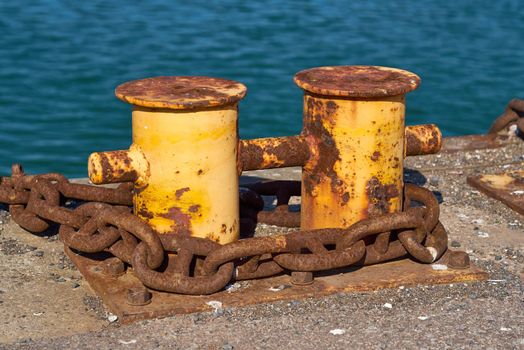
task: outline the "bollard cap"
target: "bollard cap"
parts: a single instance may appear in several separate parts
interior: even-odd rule
[[[400,95],[405,94],[417,88],[420,82],[420,78],[416,74],[403,70],[392,68],[376,66],[328,66],[309,69],[298,72],[294,78],[295,83],[301,88],[311,93],[322,95],[358,98],[376,98]]]
[[[209,77],[189,76],[160,76],[127,82],[117,87],[115,91],[116,96],[123,101],[138,106],[153,108],[163,108],[179,110],[187,109],[221,107],[220,106],[235,104],[245,96],[247,89],[243,84],[235,81]]]

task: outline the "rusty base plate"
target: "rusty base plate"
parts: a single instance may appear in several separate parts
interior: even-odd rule
[[[488,274],[474,265],[467,269],[459,269],[435,270],[429,265],[420,264],[407,259],[359,268],[349,268],[316,275],[313,284],[302,286],[292,285],[290,275],[282,275],[265,279],[240,282],[241,288],[232,292],[224,291],[207,296],[191,296],[152,291],[152,299],[150,304],[143,306],[131,306],[126,301],[128,288],[139,287],[140,283],[130,267],[123,275],[116,277],[107,276],[102,271],[102,261],[86,257],[76,253],[66,247],[65,251],[94,290],[113,314],[117,315],[122,323],[129,323],[138,320],[214,310],[206,303],[210,301],[220,301],[223,308],[285,300],[293,300],[324,296],[341,292],[359,292],[423,284],[441,284],[487,280]]]
[[[502,202],[518,213],[524,215],[524,170],[519,170],[500,174],[490,175],[471,176],[467,178],[467,183],[489,196]]]

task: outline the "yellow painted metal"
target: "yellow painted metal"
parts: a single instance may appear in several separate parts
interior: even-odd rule
[[[354,223],[367,217],[383,213],[399,211],[402,204],[404,141],[404,113],[405,109],[403,95],[375,101],[336,100],[305,94],[305,133],[321,133],[315,137],[310,139],[316,155],[304,166],[303,176],[301,228],[310,229],[332,227],[347,227]],[[333,112],[329,112],[327,108],[329,102]],[[318,108],[325,107],[324,115]],[[318,118],[321,114],[326,117]]]
[[[237,123],[238,119],[237,102],[204,108],[165,108],[166,102],[161,100],[161,108],[149,107],[153,104],[149,101],[147,105],[134,105],[132,114],[133,142],[129,150],[93,153],[89,160],[89,175],[92,183],[103,183],[118,182],[127,179],[135,182],[134,212],[161,233],[176,232],[180,234],[211,239],[222,244],[237,240],[239,235],[239,208],[237,167],[238,141]]]
[[[206,237],[221,243],[237,240],[239,231],[238,209],[238,180],[236,166],[238,140],[236,128],[237,122],[237,111],[235,107],[219,110],[206,110],[186,112],[159,111],[136,108],[133,112],[133,142],[141,149],[149,163],[149,175],[136,183],[138,190],[134,201],[136,214],[147,221],[161,233],[175,231],[198,237]]]
[[[296,74],[295,81],[305,90],[304,101],[304,135],[310,144],[310,158],[303,168],[302,181],[301,229],[313,229],[335,227],[347,227],[367,217],[401,210],[403,187],[403,163],[405,148],[405,100],[404,93],[413,89],[418,85],[418,78],[413,73],[379,67],[325,67]],[[391,77],[395,81],[390,84]]]

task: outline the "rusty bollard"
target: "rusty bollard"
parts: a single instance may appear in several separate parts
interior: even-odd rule
[[[347,227],[367,217],[398,211],[402,208],[403,180],[403,160],[404,156],[437,153],[441,146],[441,133],[436,125],[404,126],[405,94],[417,88],[420,81],[418,76],[407,71],[391,68],[367,66],[340,66],[315,68],[296,73],[295,81],[304,91],[304,106],[303,129],[300,135],[275,138],[266,138],[241,141],[240,163],[242,170],[261,169],[294,166],[302,166],[302,184],[301,229],[311,229],[337,227]]]
[[[132,119],[133,133],[133,142],[129,150],[93,153],[89,158],[88,165],[89,177],[94,184],[103,184],[130,181],[135,183],[134,213],[147,222],[160,233],[172,232],[211,239],[222,244],[237,240],[239,232],[237,161],[238,140],[237,123],[238,117],[237,104],[246,94],[246,86],[234,81],[205,77],[156,77],[125,83],[116,88],[116,97],[133,105]]]

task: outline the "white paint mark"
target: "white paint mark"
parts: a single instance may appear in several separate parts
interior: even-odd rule
[[[432,264],[431,266],[433,270],[440,271],[446,270],[448,269],[447,265],[441,264]]]
[[[278,292],[286,288],[286,286],[284,285],[280,285],[275,287],[271,287],[270,286],[269,291],[275,292]]]

